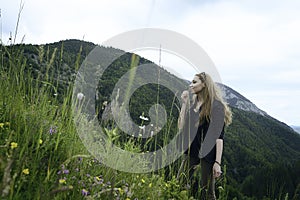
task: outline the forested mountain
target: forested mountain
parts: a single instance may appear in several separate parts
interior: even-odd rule
[[[227,169],[227,176],[229,199],[236,197],[239,199],[261,199],[266,196],[271,199],[282,198],[287,192],[290,198],[299,199],[300,191],[300,135],[287,125],[273,118],[257,107],[246,98],[237,92],[225,85],[220,85],[223,91],[226,99],[233,111],[233,122],[226,130],[224,152],[224,163]],[[30,73],[37,77],[43,77],[45,82],[40,84],[50,83],[54,85],[52,94],[63,100],[66,88],[74,82],[76,76],[76,72],[88,54],[96,45],[92,43],[75,40],[67,40],[50,44],[40,45],[23,45],[8,46],[7,51],[12,51],[12,49],[18,49],[18,54],[24,54],[27,59],[24,69],[25,73]],[[170,130],[175,129],[176,122],[178,115],[178,109],[174,109],[178,105],[178,101],[174,100],[174,95],[166,88],[160,87],[158,91],[158,85],[150,84],[149,85],[138,89],[133,95],[130,105],[130,114],[132,118],[137,124],[141,123],[139,116],[146,110],[150,108],[153,103],[157,103],[157,97],[159,96],[159,103],[165,105],[168,115],[172,118],[168,128]],[[104,73],[101,80],[99,80],[99,91],[97,99],[99,115],[102,115],[102,106],[106,101],[109,107],[111,102],[110,95],[119,78],[127,72],[131,67],[132,54],[124,52],[120,50],[109,47],[101,47],[105,51],[107,55],[120,55],[120,57],[112,63],[110,68]],[[186,88],[186,82],[161,69],[160,75],[176,80],[178,87]],[[147,64],[152,62],[139,57],[138,64]]]

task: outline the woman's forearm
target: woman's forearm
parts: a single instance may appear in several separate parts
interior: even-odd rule
[[[216,161],[219,163],[221,163],[221,161],[223,150],[223,139],[217,139],[216,142]]]

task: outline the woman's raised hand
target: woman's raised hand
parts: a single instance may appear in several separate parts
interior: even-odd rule
[[[181,98],[183,102],[183,103],[187,103],[189,98],[189,94],[188,90],[186,90],[182,92]]]

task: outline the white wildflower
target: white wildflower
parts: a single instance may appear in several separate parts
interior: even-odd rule
[[[82,100],[84,98],[84,94],[80,92],[80,93],[77,94],[77,98],[78,100]]]
[[[149,121],[149,118],[143,116],[139,116],[139,118],[145,121]]]

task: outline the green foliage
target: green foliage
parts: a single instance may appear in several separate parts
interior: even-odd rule
[[[224,161],[228,166],[229,184],[235,188],[231,195],[229,191],[229,196],[234,197],[233,193],[237,193],[236,188],[241,193],[247,196],[259,199],[266,197],[273,199],[283,199],[286,193],[293,194],[300,180],[296,174],[299,173],[300,149],[300,140],[298,135],[285,125],[268,116],[262,116],[254,113],[238,110],[233,108],[234,116],[233,124],[228,127],[225,140]]]
[[[5,48],[5,65],[1,65],[0,71],[1,77],[0,81],[1,85],[0,106],[0,122],[5,124],[0,129],[0,137],[1,141],[0,156],[1,169],[0,174],[2,181],[0,186],[2,198],[15,199],[37,199],[42,193],[49,193],[56,181],[54,178],[58,163],[61,163],[78,150],[83,148],[73,149],[66,148],[72,143],[77,144],[81,143],[76,136],[74,126],[67,121],[71,113],[61,106],[52,94],[53,84],[42,79],[37,79],[27,72],[27,58],[23,56],[23,48],[19,48],[10,53],[10,49]],[[40,183],[44,187],[37,187]],[[46,64],[51,61],[45,61]]]

